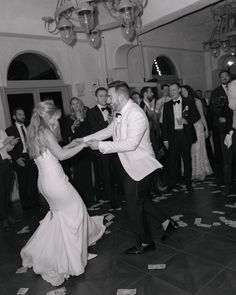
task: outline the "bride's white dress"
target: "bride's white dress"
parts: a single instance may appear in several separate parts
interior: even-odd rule
[[[103,216],[90,217],[82,200],[78,193],[70,183],[61,166],[56,157],[48,150],[47,150],[35,160],[39,172],[38,185],[40,192],[46,199],[50,207],[50,211],[46,215],[44,219],[40,221],[40,225],[25,246],[21,251],[22,263],[24,267],[33,267],[34,272],[41,275],[43,279],[55,286],[62,284],[71,274],[77,276],[83,273],[88,259],[88,246],[100,239],[106,229],[103,223]]]

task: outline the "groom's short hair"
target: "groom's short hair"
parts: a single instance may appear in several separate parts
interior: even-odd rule
[[[116,93],[117,92],[121,92],[129,96],[129,92],[130,90],[128,84],[126,82],[117,80],[118,81],[114,81],[109,84],[108,85],[108,89],[111,88],[115,88]]]

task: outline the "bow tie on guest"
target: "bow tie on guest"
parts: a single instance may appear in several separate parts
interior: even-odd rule
[[[111,110],[107,105],[106,107],[102,107],[101,110],[103,113],[106,109],[108,113],[111,114]]]
[[[101,110],[103,111],[108,110],[106,111],[110,111],[110,108],[108,107],[102,107]]]
[[[172,103],[173,101],[173,105],[178,104],[180,104],[180,100],[176,100],[174,101],[173,99]]]

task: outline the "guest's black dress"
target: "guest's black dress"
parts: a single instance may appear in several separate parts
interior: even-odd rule
[[[92,159],[91,152],[90,148],[84,148],[83,150],[72,158],[71,157],[72,177],[72,183],[73,185],[79,193],[83,200],[87,206],[91,205],[94,201],[94,197],[92,177]],[[66,131],[66,136],[69,142],[70,141],[76,138],[81,138],[90,134],[87,122],[87,120],[81,121],[79,126],[75,127],[73,134],[71,127],[75,121],[71,117],[67,117],[65,129]]]

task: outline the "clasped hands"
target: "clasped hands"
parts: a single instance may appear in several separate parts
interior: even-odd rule
[[[95,140],[91,140],[84,142],[83,138],[78,138],[74,139],[70,144],[70,148],[71,147],[75,146],[79,144],[83,144],[87,147],[89,147],[93,150],[98,150],[99,148],[99,141]]]

